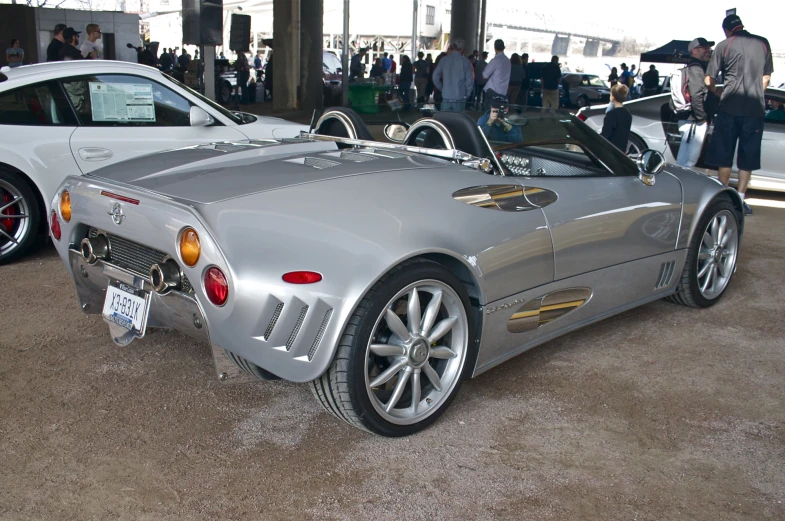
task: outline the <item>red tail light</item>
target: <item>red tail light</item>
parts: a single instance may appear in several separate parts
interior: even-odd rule
[[[580,112],[577,114],[577,118],[580,120],[585,122],[587,120],[587,116],[582,112]]]
[[[59,241],[61,238],[61,228],[58,216],[55,210],[52,210],[51,215],[51,219],[50,226],[52,234],[55,239]]]
[[[314,272],[306,271],[297,271],[295,272],[291,272],[284,274],[282,278],[285,282],[295,284],[309,284],[318,282],[322,280],[322,275],[318,273]]]
[[[205,272],[204,279],[204,285],[206,294],[209,300],[218,307],[224,305],[228,298],[229,289],[227,280],[223,272],[218,267],[211,267]]]

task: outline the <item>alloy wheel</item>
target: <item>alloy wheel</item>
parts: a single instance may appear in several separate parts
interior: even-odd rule
[[[437,411],[448,398],[460,380],[467,355],[468,341],[468,325],[466,312],[460,297],[450,286],[436,280],[423,280],[411,284],[399,291],[388,303],[377,319],[366,350],[365,383],[373,408],[386,420],[397,425],[410,425],[421,421]]]
[[[729,282],[734,271],[738,249],[738,227],[736,219],[729,210],[722,210],[713,217],[704,231],[697,258],[697,275],[699,290],[704,298],[712,300],[720,296]]]
[[[0,179],[0,257],[7,255],[17,248],[29,231],[30,223],[30,209],[28,203],[24,198],[19,190],[12,184]]]

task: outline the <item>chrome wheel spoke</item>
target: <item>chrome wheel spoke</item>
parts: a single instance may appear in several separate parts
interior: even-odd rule
[[[403,346],[390,344],[372,344],[370,347],[371,350],[375,355],[384,357],[393,356],[401,356],[405,354],[405,349]]]
[[[457,354],[447,347],[443,346],[440,346],[431,348],[430,353],[430,357],[438,359],[449,359],[453,358],[457,356]]]
[[[442,390],[441,380],[439,376],[430,364],[427,363],[423,366],[422,371],[430,381],[434,388],[438,391]]]
[[[407,369],[402,372],[398,382],[397,383],[392,396],[385,406],[385,410],[389,412],[393,409],[400,399],[403,394],[407,382],[408,382],[411,371]]]
[[[699,279],[703,278],[710,269],[712,265],[712,262],[707,262],[700,270],[698,273],[698,279]]]
[[[0,220],[9,219],[23,219],[27,218],[27,215],[21,214],[14,215],[10,215],[0,214]]]
[[[19,197],[15,197],[9,202],[2,206],[0,206],[0,212],[2,212],[8,208],[14,205],[23,198]]]
[[[708,273],[705,280],[703,285],[701,287],[701,291],[705,293],[710,285],[711,282],[713,278],[714,273],[713,264],[709,263],[706,267],[708,268],[707,273]]]
[[[718,231],[719,224],[719,220],[716,216],[712,222],[711,226],[710,227],[710,233],[714,246],[718,243],[719,238]]]
[[[727,225],[727,218],[720,218],[719,229],[717,235],[717,242],[719,246],[723,246],[722,241],[725,237]]]
[[[429,333],[428,338],[428,343],[431,344],[441,339],[444,335],[450,331],[457,321],[457,317],[449,317],[437,323]]]
[[[419,404],[421,397],[421,386],[420,379],[421,373],[419,369],[416,369],[412,374],[411,379],[412,393],[411,404],[410,409],[412,414],[417,414]]]
[[[698,259],[700,260],[704,260],[709,259],[713,256],[712,255],[710,251],[702,250],[699,252]]]
[[[732,235],[732,231],[727,231],[720,241],[720,247],[725,248],[728,243],[729,240]]]
[[[398,315],[389,308],[387,308],[385,314],[386,323],[391,331],[404,342],[409,340],[411,336],[407,328],[403,323]]]
[[[7,237],[8,239],[9,240],[15,244],[18,244],[18,240],[16,239],[12,236],[4,231],[5,230],[0,229],[0,233],[3,236]]]
[[[729,266],[726,262],[726,259],[721,260],[718,265],[720,275],[723,277],[727,277],[729,274]]]
[[[434,324],[441,306],[442,298],[442,291],[438,291],[433,294],[423,317],[421,330],[422,334],[427,336]]]
[[[408,319],[408,328],[411,334],[415,335],[420,333],[421,314],[419,294],[418,293],[417,288],[413,288],[409,296],[407,309]]]
[[[708,232],[708,231],[704,233],[703,240],[703,245],[708,249],[712,249],[714,246],[714,241],[711,236]]]
[[[396,374],[408,364],[408,360],[404,358],[399,360],[389,367],[372,381],[369,384],[371,388],[376,388],[382,385],[390,380]]]

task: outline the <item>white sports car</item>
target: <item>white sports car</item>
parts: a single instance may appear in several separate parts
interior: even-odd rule
[[[146,154],[210,142],[293,137],[309,127],[280,119],[230,111],[204,97],[154,68],[125,62],[84,60],[86,61],[47,63],[0,70],[0,175],[0,264],[21,256],[46,229],[48,206],[58,186],[67,176],[85,174],[110,164]]]

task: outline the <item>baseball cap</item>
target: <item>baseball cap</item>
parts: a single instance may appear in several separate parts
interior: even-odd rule
[[[723,29],[727,30],[727,31],[731,32],[738,28],[743,27],[743,23],[738,15],[733,14],[726,17],[723,21],[722,25]]]
[[[715,45],[715,42],[706,40],[705,38],[700,37],[691,41],[688,45],[688,51],[692,51],[694,49],[698,47],[711,47]]]
[[[67,27],[63,32],[63,38],[67,40],[71,38],[72,36],[81,34],[81,32],[80,31],[76,31],[73,27]]]

